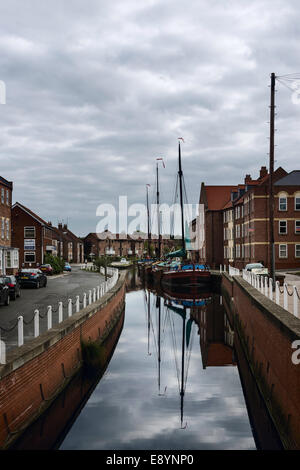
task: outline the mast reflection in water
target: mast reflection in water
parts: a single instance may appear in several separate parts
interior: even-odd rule
[[[197,296],[187,293],[175,298],[171,293],[153,292],[141,290],[127,293],[125,320],[123,331],[106,373],[95,389],[61,445],[60,449],[113,449],[117,450],[164,449],[256,449],[252,433],[238,371],[235,365],[232,343],[232,332],[227,321],[218,294],[204,293]]]

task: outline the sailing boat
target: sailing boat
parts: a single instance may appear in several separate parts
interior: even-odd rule
[[[185,232],[184,212],[183,195],[183,175],[181,159],[181,148],[180,141],[183,138],[179,138],[178,157],[178,171],[180,195],[181,223],[181,249],[170,253],[166,255],[166,259],[181,258],[181,262],[173,261],[165,262],[153,267],[154,273],[156,280],[167,286],[179,286],[177,285],[196,286],[205,285],[211,281],[211,273],[209,268],[207,265],[194,263],[190,262],[187,258]]]

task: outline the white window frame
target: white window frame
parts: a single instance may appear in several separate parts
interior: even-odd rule
[[[279,220],[278,223],[278,233],[281,235],[286,235],[288,232],[288,227],[287,220]],[[280,224],[283,222],[285,222],[285,232],[281,232],[280,227],[281,229]]]
[[[300,211],[300,195],[297,194],[294,199],[294,210],[296,211]],[[297,203],[299,206],[299,208],[297,208]],[[297,201],[298,199],[298,203]]]
[[[297,226],[297,222],[299,225],[299,229],[300,227],[300,220],[295,220],[295,234],[300,234],[300,231],[297,232],[296,228]]]
[[[34,226],[24,226],[24,239],[31,239],[36,238],[36,227]],[[26,234],[26,229],[33,229],[33,233],[35,234],[29,236],[27,235]]]
[[[279,244],[279,258],[284,259],[288,258],[288,245],[286,244]],[[281,256],[281,247],[285,247],[285,253],[284,257],[282,254]]]
[[[36,252],[34,251],[25,251],[24,254],[24,263],[28,263],[27,264],[31,263],[35,263],[36,261]],[[26,259],[26,255],[34,255],[34,260],[32,261],[27,261]]]
[[[4,204],[5,200],[5,195],[4,188],[1,188],[1,203]]]
[[[287,211],[288,209],[288,200],[286,195],[284,196],[279,196],[278,203],[278,210],[281,211]],[[285,209],[283,209],[279,206],[281,206],[281,200],[285,199],[283,200],[285,200]]]

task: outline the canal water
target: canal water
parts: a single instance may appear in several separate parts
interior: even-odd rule
[[[15,445],[17,449],[106,450],[234,450],[275,449],[280,447],[250,373],[224,309],[221,295],[211,292],[185,293],[159,292],[136,285],[134,280],[127,293],[125,313],[120,320],[107,345],[107,362],[96,378],[86,377],[84,372],[79,374],[45,414],[33,425]]]
[[[218,295],[197,299],[200,306],[184,309],[178,300],[171,302],[148,291],[141,290],[128,293],[126,299],[125,323],[115,351],[107,370],[62,443],[59,449],[135,449],[256,449],[233,351],[231,333]],[[200,346],[199,327],[195,321],[189,321],[191,313],[199,321],[205,335],[214,334],[216,343],[207,348],[203,337],[203,352]],[[209,332],[205,327],[207,316],[214,310],[218,312],[214,316]],[[182,340],[185,321],[184,346]],[[175,306],[175,310],[170,309],[169,304]],[[185,309],[186,319],[182,315]]]

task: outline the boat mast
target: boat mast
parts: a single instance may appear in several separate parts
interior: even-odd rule
[[[147,220],[148,238],[148,255],[150,258],[151,254],[151,249],[150,244],[151,240],[150,225],[150,219],[149,208],[149,204],[148,187],[151,185],[147,184],[146,186],[146,190],[147,208]]]
[[[182,248],[185,252],[185,245],[184,226],[184,215],[183,200],[183,196],[182,179],[183,175],[181,163],[181,153],[180,140],[179,143],[179,169],[178,173],[179,177],[180,193],[180,197],[181,215],[181,221],[182,241]]]
[[[157,213],[158,231],[158,258],[162,257],[161,256],[161,243],[160,224],[160,220],[159,201],[159,187],[158,168],[158,162],[157,165],[156,170],[157,196]]]
[[[185,345],[185,332],[186,310],[184,306],[184,310],[185,314],[183,319],[183,323],[182,342],[182,361],[181,380],[181,388],[180,392],[181,402],[181,428],[184,429],[183,424],[183,415],[184,395],[184,365]]]

